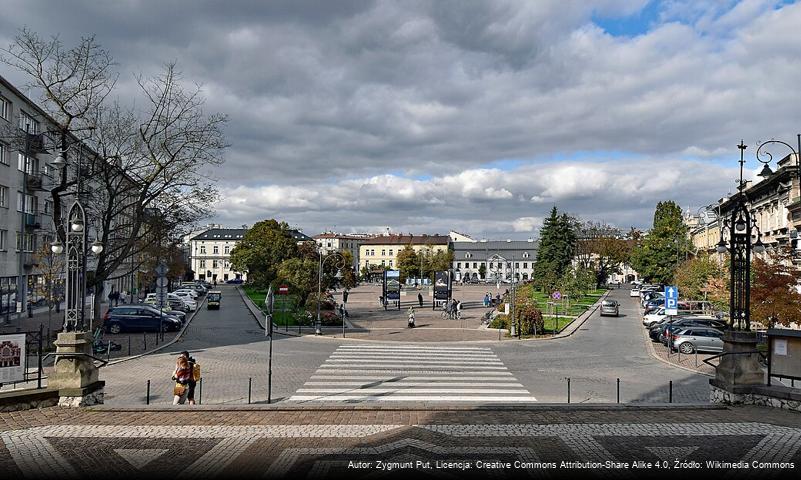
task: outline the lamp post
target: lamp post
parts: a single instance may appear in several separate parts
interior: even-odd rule
[[[740,176],[734,209],[728,218],[722,218],[720,227],[721,239],[717,246],[717,252],[722,254],[729,250],[730,254],[730,326],[739,330],[750,330],[750,270],[751,252],[760,253],[765,252],[765,247],[761,240],[761,233],[756,222],[748,208],[746,196],[744,192],[745,184],[743,180],[744,152],[747,147],[742,141],[738,146],[740,153]],[[724,230],[729,232],[728,246],[724,238]],[[755,232],[756,242],[752,243],[752,236]]]
[[[85,211],[80,199],[82,173],[80,167],[80,157],[82,152],[79,152],[78,159],[76,163],[76,180],[77,184],[76,199],[70,208],[66,217],[65,234],[65,245],[55,241],[51,245],[51,251],[57,255],[66,252],[65,301],[65,310],[64,331],[86,331],[85,308],[86,284],[86,259],[88,255],[88,231]],[[57,170],[66,169],[68,163],[66,159],[67,148],[61,150],[52,164]],[[91,252],[98,256],[103,250],[103,244],[96,239],[91,246]]]
[[[325,262],[331,259],[338,259],[339,263],[337,265],[337,274],[345,266],[345,258],[340,252],[334,252],[325,257],[323,257],[322,249],[318,249],[319,260],[318,273],[318,286],[317,309],[315,332],[316,335],[322,335],[321,326],[320,311],[321,295],[322,273]],[[344,318],[343,320],[343,336],[344,334]]]
[[[504,268],[510,268],[511,272],[510,282],[511,284],[511,302],[510,313],[511,317],[510,322],[510,327],[515,327],[517,335],[520,340],[521,334],[519,322],[516,321],[515,314],[516,292],[516,276],[514,260],[510,262],[504,257],[496,253],[487,259],[490,261],[503,261],[504,265]],[[509,263],[509,267],[505,266]]]
[[[773,173],[768,164],[772,161],[773,155],[764,147],[776,144],[781,145],[789,149],[795,157],[797,170],[797,177],[799,184],[799,198],[801,198],[801,159],[798,154],[801,154],[801,134],[797,134],[797,149],[792,146],[788,143],[778,140],[771,140],[761,143],[758,147],[755,153],[757,160],[765,165],[758,176],[767,177]]]

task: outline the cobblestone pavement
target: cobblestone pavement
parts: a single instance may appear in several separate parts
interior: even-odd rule
[[[141,410],[88,409],[76,410],[53,408],[0,415],[0,469],[6,478],[252,478],[318,478],[323,477],[374,478],[421,475],[439,478],[517,477],[676,478],[797,478],[801,457],[801,417],[796,413],[760,407],[716,408],[462,408],[455,406],[410,406],[404,409],[324,408],[292,408],[248,409],[188,407]]]

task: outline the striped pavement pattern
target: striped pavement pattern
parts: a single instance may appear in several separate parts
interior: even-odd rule
[[[508,370],[489,347],[446,347],[396,344],[390,345],[340,345],[303,386],[287,401],[310,402],[381,402],[434,401],[453,402],[504,403],[537,402],[535,398]]]

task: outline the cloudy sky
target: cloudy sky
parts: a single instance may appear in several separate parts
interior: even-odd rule
[[[451,229],[488,238],[524,238],[534,235],[552,205],[582,217],[629,227],[649,227],[656,201],[672,199],[694,210],[735,189],[739,140],[746,140],[748,170],[758,170],[753,155],[757,142],[775,138],[793,143],[801,127],[801,4],[773,0],[496,0],[373,1],[369,0],[272,1],[150,0],[92,1],[1,0],[0,45],[8,45],[17,29],[26,26],[44,35],[59,34],[67,45],[90,33],[117,59],[121,75],[117,93],[122,99],[133,92],[133,73],[155,73],[165,61],[176,60],[185,77],[203,83],[209,110],[228,113],[226,165],[214,172],[224,196],[212,221],[234,226],[275,216],[312,234],[329,229],[345,232],[392,230],[406,232],[444,233]],[[19,85],[25,79],[2,64],[0,73]]]

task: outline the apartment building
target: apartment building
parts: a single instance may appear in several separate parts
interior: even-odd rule
[[[397,268],[396,262],[398,252],[408,245],[412,247],[416,252],[425,251],[434,254],[440,251],[447,251],[450,243],[448,235],[430,235],[424,234],[420,235],[406,234],[385,234],[364,240],[359,249],[359,259],[361,268],[366,267],[370,270],[384,269],[386,267],[393,269]]]
[[[331,232],[326,232],[313,237],[320,251],[325,255],[335,252],[349,252],[353,260],[352,267],[358,269],[359,264],[360,246],[364,241],[373,236],[359,235],[350,235]]]

